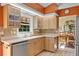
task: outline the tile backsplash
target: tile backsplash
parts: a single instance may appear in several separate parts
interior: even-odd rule
[[[58,31],[53,29],[36,29],[35,31],[34,29],[34,34],[53,34],[56,33],[54,34],[58,33]]]
[[[41,33],[57,33],[59,31],[52,29],[43,29],[42,28]]]
[[[17,35],[17,28],[5,28],[7,29],[3,29],[4,36],[13,36]]]

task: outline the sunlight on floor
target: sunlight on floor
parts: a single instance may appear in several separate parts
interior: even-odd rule
[[[38,56],[76,56],[76,52],[75,48],[69,48],[65,46],[67,45],[59,45],[59,49],[54,53],[45,51],[39,54]]]
[[[59,47],[63,49],[65,48],[65,45],[63,45],[61,46]]]

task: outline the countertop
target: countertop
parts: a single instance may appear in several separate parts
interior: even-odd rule
[[[25,37],[5,37],[1,38],[1,41],[5,44],[11,45],[12,44],[20,42],[29,40],[37,38],[46,37],[55,37],[59,35],[55,34],[50,35],[52,34],[50,34],[48,35],[37,35]]]

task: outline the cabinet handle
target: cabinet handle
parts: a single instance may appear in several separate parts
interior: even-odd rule
[[[7,49],[9,47],[4,47]]]
[[[8,47],[11,45],[6,45],[5,48],[8,49]]]

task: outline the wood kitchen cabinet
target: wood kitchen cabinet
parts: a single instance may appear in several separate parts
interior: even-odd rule
[[[12,47],[6,44],[3,44],[3,56],[11,56],[12,54],[12,50],[11,49]]]
[[[48,26],[49,26],[47,17],[43,17],[43,21],[42,19],[40,23],[42,22],[42,29],[49,29]]]
[[[48,29],[48,19],[45,17],[38,17],[38,25],[39,29]]]
[[[33,29],[38,29],[39,28],[38,25],[39,27],[38,16],[33,16]]]
[[[34,42],[32,42],[28,44],[27,47],[28,52],[28,56],[32,56],[35,55],[35,46]]]
[[[13,6],[6,4],[8,5],[3,6],[3,21],[4,19],[3,24],[4,25],[3,28],[14,27],[18,27],[19,26],[20,18],[21,13],[19,8]]]
[[[38,54],[44,50],[51,51],[51,52],[55,52],[57,49],[57,45],[58,47],[57,43],[57,39],[54,37],[45,37],[47,38],[42,37],[41,38],[37,38],[29,40],[26,42],[25,40],[25,43],[19,43],[11,45],[3,44],[3,56],[34,56]]]
[[[41,52],[44,48],[44,38],[35,38],[37,39],[28,40],[26,43],[26,40],[24,44],[24,42],[22,43],[18,43],[10,45],[4,44],[3,45],[3,56],[32,56],[36,55]],[[24,50],[24,51],[23,52],[23,50]]]
[[[43,21],[44,23],[43,17],[38,16],[34,16],[33,19],[33,29],[42,29],[43,27]]]
[[[30,41],[28,45],[28,55],[31,56],[37,55],[39,53],[44,49],[44,38],[39,38],[31,40]]]
[[[33,19],[33,28],[36,29],[43,29],[44,24],[44,20],[45,21],[43,17],[38,16],[34,16]]]
[[[57,39],[53,37],[47,37],[45,40],[45,50],[49,51],[54,52],[57,50],[57,45],[58,47],[57,43]]]
[[[57,29],[57,20],[56,16],[44,16],[42,21],[41,19],[42,25],[42,29]]]
[[[47,16],[39,17],[38,15],[37,20],[37,24],[36,24],[38,27],[38,29],[57,29],[57,17],[55,16]]]
[[[48,29],[57,29],[57,21],[58,21],[56,16],[50,16],[46,19],[48,19]]]

